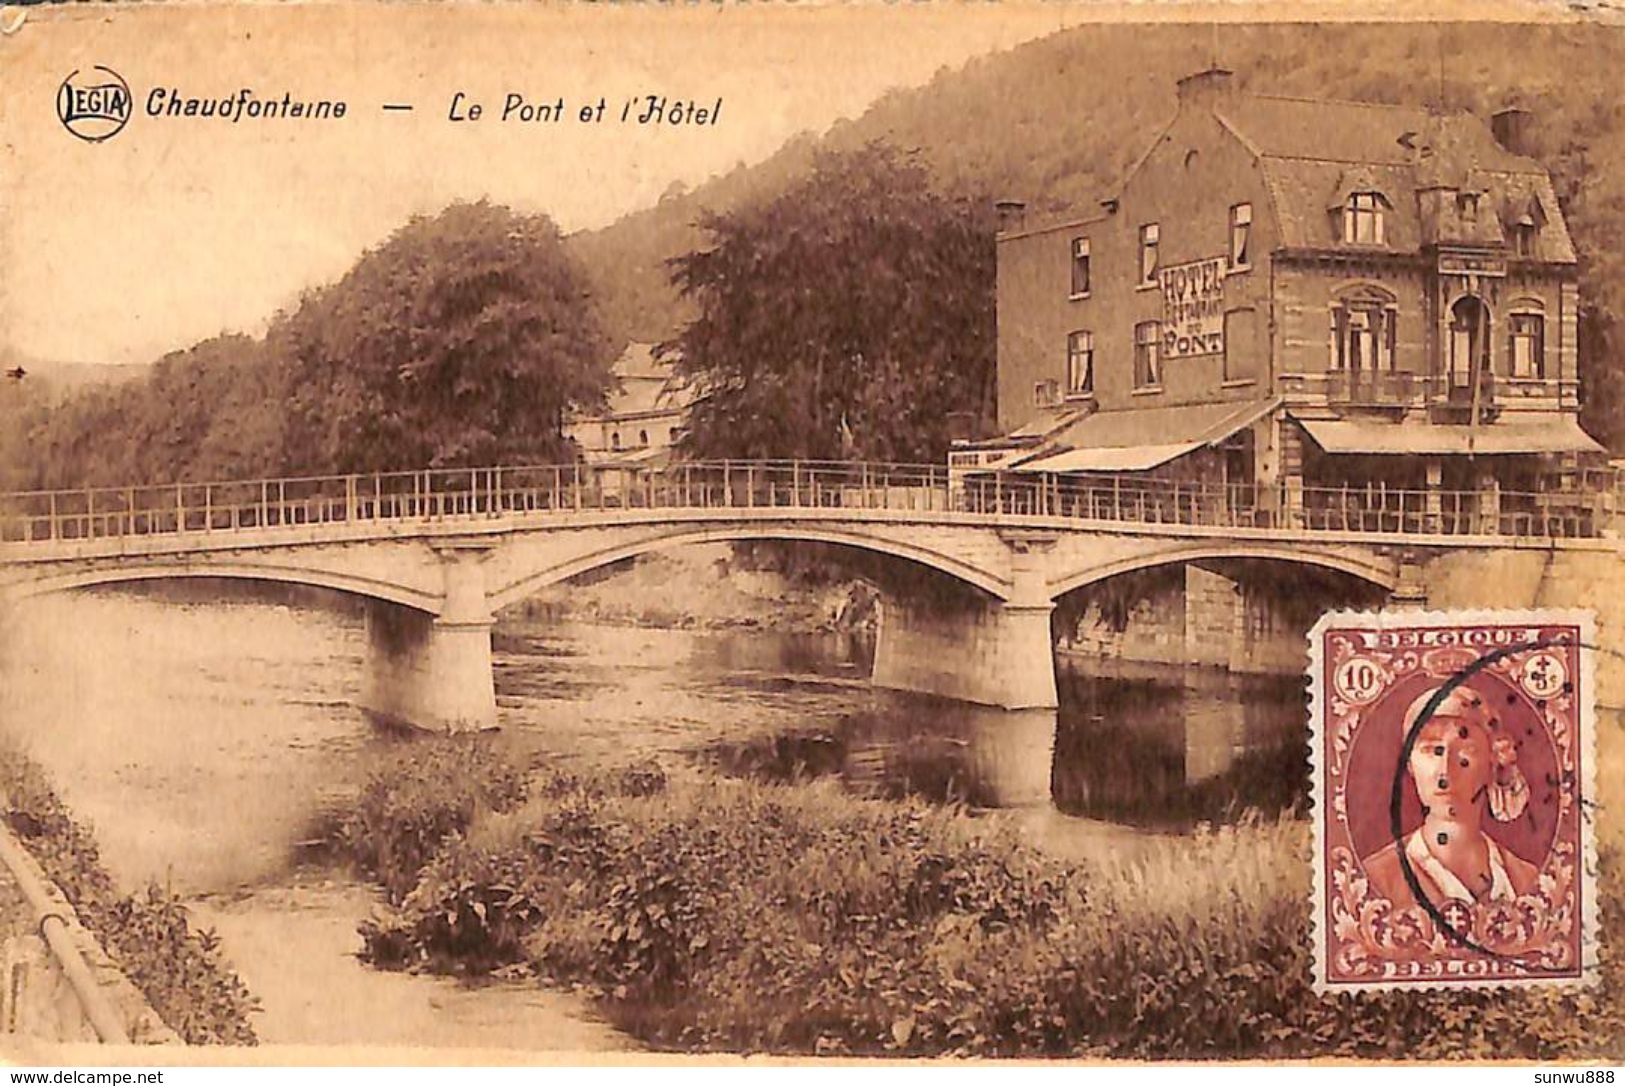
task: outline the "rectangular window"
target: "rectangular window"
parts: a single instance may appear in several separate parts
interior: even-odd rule
[[[1380,195],[1373,192],[1363,192],[1350,195],[1344,218],[1344,242],[1354,244],[1384,244],[1383,208]]]
[[[1053,380],[1035,382],[1034,391],[1034,401],[1036,407],[1050,407],[1057,406],[1061,401],[1059,383]]]
[[[1511,227],[1514,253],[1516,256],[1526,258],[1534,255],[1536,229],[1533,225],[1520,223]]]
[[[1509,319],[1511,372],[1513,377],[1538,379],[1545,377],[1544,355],[1544,318],[1537,314],[1512,314]]]
[[[1160,321],[1147,321],[1135,325],[1134,372],[1134,384],[1137,389],[1156,388],[1162,384],[1159,351]]]
[[[1232,271],[1250,268],[1250,233],[1252,221],[1252,209],[1250,203],[1235,204],[1230,210],[1230,253],[1229,266]]]
[[[1397,340],[1397,314],[1393,309],[1367,305],[1344,304],[1334,306],[1332,313],[1332,369],[1365,372],[1394,369]]]
[[[1092,333],[1085,331],[1077,331],[1069,334],[1067,348],[1067,396],[1072,397],[1085,397],[1093,394],[1093,352]]]
[[[1140,253],[1140,282],[1142,286],[1155,285],[1157,280],[1158,258],[1158,248],[1160,237],[1159,225],[1155,223],[1141,225],[1139,233]]]
[[[1258,355],[1256,339],[1256,311],[1250,308],[1228,311],[1224,318],[1224,344],[1223,375],[1226,382],[1256,379],[1256,362]]]
[[[1079,237],[1072,240],[1070,297],[1075,298],[1087,296],[1090,292],[1090,240],[1086,237]]]

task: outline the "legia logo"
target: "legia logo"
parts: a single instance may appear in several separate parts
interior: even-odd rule
[[[131,114],[131,93],[124,79],[110,68],[98,65],[88,70],[75,70],[62,82],[57,95],[57,112],[60,121],[72,135],[90,142],[106,141],[123,129]]]

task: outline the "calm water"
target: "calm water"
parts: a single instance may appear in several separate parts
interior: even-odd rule
[[[840,774],[858,791],[994,803],[1009,780],[1051,778],[1053,799],[1062,812],[1172,830],[1255,806],[1273,811],[1301,802],[1304,776],[1301,690],[1295,681],[1235,680],[1209,673],[1095,674],[1063,666],[1060,713],[1008,713],[868,687],[871,647],[851,637],[653,630],[558,624],[500,628],[494,641],[500,722],[561,759],[609,763],[652,754],[690,760],[728,772],[782,778]],[[400,739],[374,731],[358,708],[363,637],[359,614],[336,597],[258,597],[218,586],[193,586],[184,597],[101,591],[32,602],[0,636],[0,726],[21,737],[53,773],[72,808],[95,825],[109,864],[127,885],[153,877],[194,894],[259,882],[283,872],[314,813],[361,778],[370,751]]]

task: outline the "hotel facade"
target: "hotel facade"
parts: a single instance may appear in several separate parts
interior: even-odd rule
[[[998,242],[998,438],[958,445],[949,460],[960,472],[998,468],[1053,478],[1195,484],[1267,522],[1419,518],[1441,531],[1517,532],[1519,517],[1544,516],[1561,495],[1584,491],[1584,471],[1605,453],[1579,426],[1576,255],[1547,171],[1526,152],[1531,115],[1509,108],[1488,119],[1420,108],[1240,94],[1229,72],[1214,68],[1180,80],[1178,111],[1109,198],[1083,212],[1040,220],[1011,200],[1003,204]]]

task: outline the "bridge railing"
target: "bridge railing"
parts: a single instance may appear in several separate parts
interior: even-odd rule
[[[11,543],[220,532],[337,524],[509,517],[623,509],[691,509],[816,508],[1056,517],[1094,522],[1349,532],[1385,535],[1509,535],[1543,538],[1598,536],[1614,517],[1623,493],[1614,485],[1553,492],[1412,490],[1370,486],[1316,487],[1180,482],[1108,475],[1043,475],[1009,472],[951,478],[944,466],[780,460],[685,462],[638,468],[573,464],[427,471],[0,494],[0,541]]]

